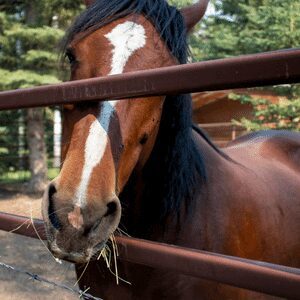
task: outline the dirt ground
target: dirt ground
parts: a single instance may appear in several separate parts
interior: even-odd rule
[[[65,284],[73,288],[76,281],[74,269],[74,265],[64,262],[60,264],[56,262],[41,241],[16,235],[16,234],[0,231],[0,262],[11,265],[56,282]],[[43,283],[37,282],[31,279],[26,275],[20,274],[4,269],[0,267],[0,299],[17,300],[41,299],[46,300],[50,299],[65,300],[69,300],[78,299],[78,296],[67,291],[58,289]],[[41,198],[20,192],[20,187],[0,187],[0,211],[29,216],[32,214],[34,218],[41,218],[40,205],[41,207]]]

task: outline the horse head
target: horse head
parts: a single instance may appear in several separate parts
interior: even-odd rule
[[[121,216],[121,206],[119,196],[133,171],[142,168],[152,151],[159,128],[165,97],[150,97],[137,100],[132,99],[89,102],[63,106],[62,168],[57,178],[52,181],[44,195],[42,210],[48,236],[49,247],[55,256],[75,262],[86,262],[101,248],[118,226]],[[88,9],[79,17],[67,35],[65,51],[70,63],[71,73],[71,80],[77,80],[118,74],[140,70],[169,66],[181,63],[173,54],[159,31],[159,25],[155,24],[151,16],[144,13],[142,6],[158,5],[169,8],[173,18],[179,18],[177,24],[186,23],[185,32],[190,30],[202,17],[206,9],[208,1],[203,1],[183,9],[181,15],[175,8],[171,9],[165,1],[110,1],[101,0],[93,2],[87,0]],[[178,27],[172,27],[167,34],[167,39],[172,39],[171,34],[180,35],[185,39]]]

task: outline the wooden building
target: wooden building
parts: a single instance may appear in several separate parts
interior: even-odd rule
[[[243,104],[238,101],[229,99],[229,94],[233,92],[239,94],[248,94],[255,98],[263,98],[268,100],[273,103],[277,103],[280,97],[269,91],[240,89],[241,90],[231,90],[212,92],[197,93],[192,95],[193,99],[193,121],[198,124],[203,129],[204,129],[216,144],[222,147],[226,145],[230,141],[241,135],[246,133],[245,129],[232,123],[232,120],[239,120],[243,117],[250,119],[253,117],[253,107],[249,104]]]

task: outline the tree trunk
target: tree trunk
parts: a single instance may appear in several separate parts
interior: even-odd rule
[[[24,110],[20,110],[20,114],[18,122],[18,157],[19,161],[18,165],[19,169],[20,170],[24,171],[25,169],[24,159],[25,145],[25,129]]]
[[[36,25],[37,19],[37,9],[36,1],[28,1],[27,5],[26,3],[25,14],[25,19],[27,24],[30,25]]]
[[[61,117],[61,113],[59,109],[55,109],[54,112],[54,125],[53,130],[54,128],[53,143],[53,151],[54,155],[53,166],[55,168],[60,168],[61,160],[61,142],[62,128]]]
[[[47,168],[46,151],[46,147],[44,137],[44,125],[43,121],[44,113],[44,108],[35,108],[33,109],[28,109],[26,118],[27,124],[27,140],[29,152],[29,165],[31,174],[31,178],[28,185],[28,191],[34,193],[38,193],[42,192],[45,188],[47,184]]]
[[[27,110],[26,114],[27,136],[27,141],[29,152],[29,165],[31,176],[28,186],[28,191],[34,193],[38,193],[42,192],[46,188],[47,182],[47,168],[46,151],[46,147],[44,137],[44,124],[43,120],[44,114],[44,108],[32,108]],[[29,25],[35,25],[37,21],[37,8],[36,1],[28,1],[26,9],[26,23]]]

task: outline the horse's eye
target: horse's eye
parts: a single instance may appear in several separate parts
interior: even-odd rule
[[[66,56],[68,60],[71,65],[75,63],[76,62],[76,58],[74,54],[70,51],[67,51],[65,55]]]

